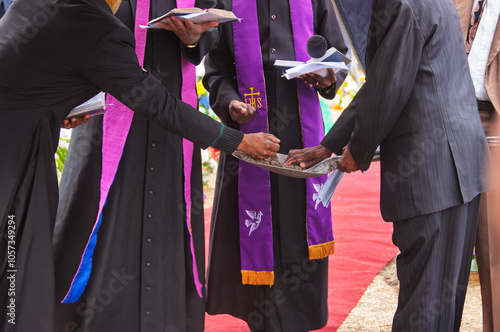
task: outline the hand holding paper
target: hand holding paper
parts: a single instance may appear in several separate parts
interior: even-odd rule
[[[351,154],[347,145],[343,148],[342,158],[340,162],[339,161],[338,169],[343,172],[348,173],[354,172],[359,170],[359,168],[353,158]]]
[[[350,59],[345,56],[333,47],[327,50],[327,45],[326,40],[321,36],[315,35],[310,37],[307,44],[308,53],[312,58],[305,62],[298,61],[276,60],[274,64],[275,68],[283,70],[283,76],[289,79],[298,78],[310,73],[313,73],[327,79],[329,75],[328,68],[331,68],[335,73],[341,70],[348,70],[347,66],[350,62]],[[310,84],[316,85],[316,80]]]
[[[332,68],[328,68],[326,77],[323,77],[318,74],[314,73],[309,73],[301,76],[299,77],[316,88],[322,89],[327,88],[333,85],[336,81],[336,77],[334,72]]]

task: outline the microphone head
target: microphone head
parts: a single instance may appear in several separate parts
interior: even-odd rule
[[[326,40],[323,36],[319,35],[313,35],[308,39],[307,44],[307,52],[311,58],[320,58],[326,53],[327,49],[327,44]]]

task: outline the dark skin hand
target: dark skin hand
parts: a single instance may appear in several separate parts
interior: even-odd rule
[[[257,159],[261,159],[269,157],[275,156],[279,149],[279,144],[280,140],[271,134],[265,133],[255,133],[251,134],[245,134],[243,139],[239,146],[238,146],[237,150],[241,151]]]
[[[321,145],[316,146],[303,149],[290,150],[285,164],[290,165],[294,163],[299,163],[299,166],[305,169],[313,166],[325,159],[331,157],[333,152],[327,148]]]
[[[317,146],[298,150],[290,150],[288,157],[285,163],[286,165],[290,165],[294,163],[299,163],[299,166],[305,169],[309,168],[315,165],[325,159],[330,157],[333,152],[327,148],[321,145]],[[339,170],[346,173],[350,173],[359,170],[359,169],[350,152],[347,145],[343,149],[343,153],[340,161],[338,165]]]
[[[331,86],[336,82],[336,78],[333,69],[329,68],[328,69],[328,76],[324,78],[324,77],[321,76],[314,73],[311,73],[300,76],[300,79],[303,79],[305,82],[318,89],[322,89],[327,88]]]
[[[90,117],[90,115],[85,115],[84,117],[78,118],[65,119],[61,125],[61,128],[70,129],[75,128],[80,125],[86,123]]]
[[[192,45],[196,44],[199,40],[202,33],[211,28],[218,26],[218,21],[211,21],[203,23],[198,24],[194,24],[191,20],[187,19],[181,19],[177,17],[173,16],[166,19],[167,23],[159,22],[158,23],[159,26],[166,30],[174,32],[180,40],[184,45]]]
[[[236,100],[234,100],[230,102],[229,107],[229,113],[232,119],[236,122],[240,124],[246,123],[250,121],[253,117],[255,114],[256,110],[252,105],[243,103],[243,102]]]
[[[359,169],[351,154],[347,145],[343,148],[343,150],[342,157],[337,168],[341,171],[348,173],[354,172],[359,170]]]

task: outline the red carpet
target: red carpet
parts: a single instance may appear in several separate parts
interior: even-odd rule
[[[363,173],[359,172],[344,175],[332,199],[333,205],[333,230],[336,242],[336,253],[330,257],[329,270],[329,318],[327,326],[318,331],[336,331],[357,303],[368,286],[381,269],[399,252],[391,242],[392,224],[384,222],[380,216],[379,204],[380,171],[378,163],[373,163],[369,171]],[[244,322],[229,315],[218,315],[214,316],[206,315],[206,332],[213,332],[219,331],[230,332],[250,331]],[[211,209],[207,209],[205,213],[206,221],[206,241],[208,241],[209,226]]]

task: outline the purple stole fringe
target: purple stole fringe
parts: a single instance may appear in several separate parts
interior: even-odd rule
[[[240,244],[242,283],[254,285],[274,285],[273,235],[272,230],[270,173],[262,169],[240,161],[238,183]],[[251,122],[240,125],[240,130],[246,133],[261,132],[268,132],[268,121],[265,83],[260,44],[256,1],[233,1],[233,11],[236,16],[245,18],[241,23],[233,24],[234,49],[239,96],[247,103],[253,104],[256,108],[256,113]],[[327,176],[306,179],[306,222],[309,259],[320,259],[334,253],[334,242],[330,207],[325,208],[321,203],[318,194]],[[304,147],[318,146],[324,136],[322,114],[316,90],[299,79],[297,85],[299,109]],[[304,62],[309,58],[306,51],[307,39],[314,34],[312,5],[310,1],[290,0],[290,11],[294,36],[295,60]]]
[[[113,105],[108,107],[108,111],[103,118],[102,163],[102,170],[100,186],[100,198],[96,222],[85,249],[79,266],[69,290],[62,303],[71,303],[76,302],[84,291],[91,273],[93,253],[97,242],[97,235],[102,219],[102,211],[107,199],[108,194],[115,177],[133,117],[133,111],[122,104],[112,96],[108,94],[106,103]],[[187,227],[190,235],[190,245],[193,261],[193,271],[194,281],[198,294],[202,298],[202,284],[199,280],[191,228],[191,177],[193,150],[193,143],[183,139],[184,179],[184,197],[186,208]],[[149,19],[150,0],[138,0],[136,9],[135,28],[136,52],[139,63],[143,67],[147,30],[139,28],[139,24],[145,24]],[[182,72],[183,76],[181,98],[187,103],[196,108],[197,104],[195,66],[188,62],[185,58],[181,56]],[[179,8],[194,7],[194,0],[177,0]]]

